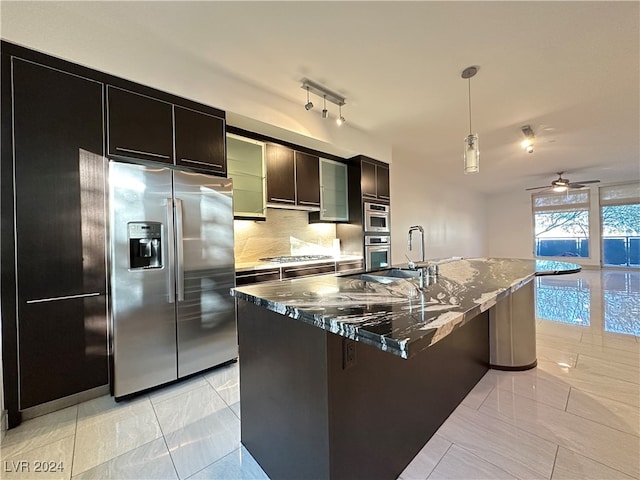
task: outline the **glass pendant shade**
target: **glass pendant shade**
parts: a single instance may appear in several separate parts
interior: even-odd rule
[[[464,174],[479,173],[479,149],[478,138],[477,134],[469,134],[464,141]]]

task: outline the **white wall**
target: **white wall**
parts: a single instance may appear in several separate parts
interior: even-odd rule
[[[394,149],[393,154],[394,161],[390,173],[392,208],[391,215],[392,245],[392,263],[406,263],[407,245],[407,233],[410,226],[418,224],[425,228],[425,255],[427,259],[457,256],[474,257],[487,255],[486,240],[485,201],[484,195],[467,191],[440,178],[437,171],[425,161],[412,153]],[[417,259],[419,254],[414,242],[414,251],[409,255],[413,259]]]
[[[491,195],[487,197],[487,233],[488,255],[493,257],[534,258],[533,221],[531,199],[531,192],[523,190]],[[598,201],[598,187],[591,187],[590,199],[591,203],[590,216],[590,258],[564,257],[558,257],[559,260],[567,260],[585,266],[596,267],[600,265],[600,217]]]

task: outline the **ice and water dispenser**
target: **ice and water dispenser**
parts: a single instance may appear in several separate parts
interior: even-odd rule
[[[162,224],[157,222],[132,222],[128,224],[128,231],[130,254],[130,269],[141,269],[162,268]]]

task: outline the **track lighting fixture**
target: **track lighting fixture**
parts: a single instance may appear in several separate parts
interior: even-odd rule
[[[525,125],[520,128],[525,137],[521,144],[522,148],[528,153],[533,153],[534,149],[534,142],[535,136],[533,131],[529,125]]]
[[[314,105],[313,104],[310,100],[309,97],[309,88],[307,85],[307,102],[305,105],[305,109],[308,111],[312,109]]]
[[[341,107],[346,104],[346,99],[342,96],[330,90],[319,84],[307,79],[303,79],[301,87],[307,90],[307,103],[304,107],[310,111],[313,105],[309,98],[309,93],[311,93],[323,97],[323,103],[322,118],[329,118],[329,113],[326,107],[326,102],[328,101],[339,106],[339,114],[336,120],[337,125],[341,125],[347,120],[342,116]]]
[[[471,99],[470,78],[474,76],[478,71],[478,67],[470,66],[463,71],[461,77],[464,79],[468,79],[468,92],[469,126],[469,134],[464,141],[464,174],[479,173],[479,152],[478,135],[472,133],[471,112]]]

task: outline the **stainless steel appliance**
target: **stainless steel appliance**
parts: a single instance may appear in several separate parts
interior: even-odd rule
[[[109,169],[111,310],[113,331],[113,394],[117,398],[169,382],[236,358],[238,353],[234,303],[228,292],[234,285],[234,249],[232,194],[232,184],[230,179],[160,167],[110,162]]]
[[[389,205],[368,202],[364,202],[364,229],[365,233],[390,233],[390,221],[389,219],[390,209]]]
[[[367,235],[364,237],[365,249],[365,268],[367,271],[382,268],[386,268],[391,266],[391,254],[390,235]]]

